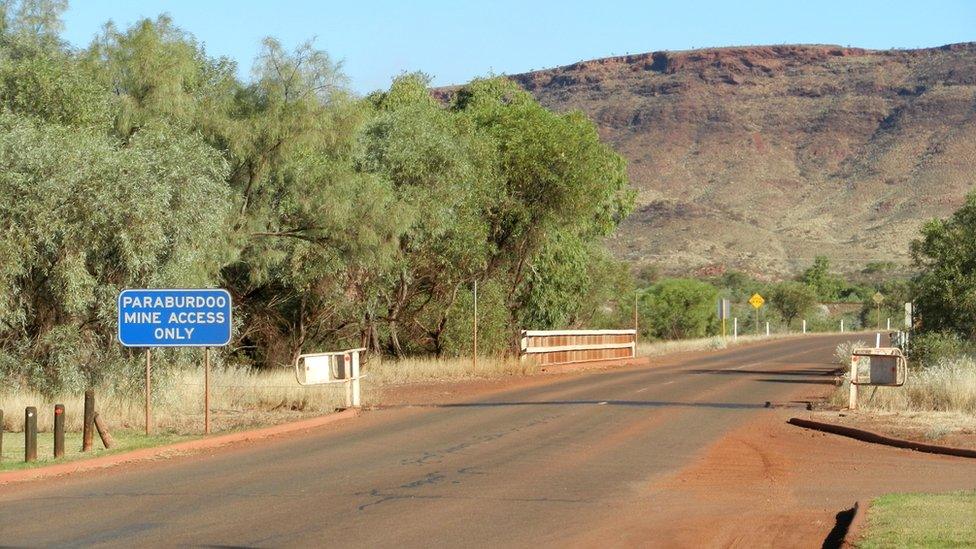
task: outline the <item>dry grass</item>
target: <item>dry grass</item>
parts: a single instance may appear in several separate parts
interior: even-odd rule
[[[364,366],[363,371],[367,376],[365,383],[374,386],[383,386],[425,382],[491,378],[530,375],[538,372],[540,368],[531,362],[521,362],[515,358],[487,357],[479,357],[476,369],[470,357],[464,358],[411,358],[399,360],[374,360]]]
[[[846,366],[850,365],[852,356],[854,349],[866,347],[868,346],[866,342],[862,340],[858,340],[854,341],[850,341],[839,344],[836,348],[834,357],[836,363]]]
[[[904,387],[873,387],[862,388],[859,392],[858,406],[862,409],[889,412],[945,412],[976,416],[976,360],[969,357],[952,359],[944,359],[934,366],[920,369],[911,369]],[[849,388],[849,379],[834,393],[832,400],[835,405],[846,406]],[[933,422],[938,417],[932,416]]]
[[[242,368],[228,368],[211,371],[211,412],[213,429],[218,431],[279,422],[335,410],[344,406],[346,386],[342,384],[311,386],[299,386],[291,369],[259,371]],[[470,358],[458,359],[417,358],[366,362],[361,370],[366,377],[362,382],[363,402],[368,404],[376,399],[379,387],[403,384],[532,374],[539,370],[534,364],[481,356],[475,370]],[[203,424],[203,369],[180,371],[165,382],[155,386],[152,405],[155,430],[166,433],[199,433]],[[34,391],[19,391],[15,393],[0,393],[0,410],[4,411],[5,430],[22,431],[25,406],[35,406],[38,410],[38,429],[47,433],[53,426],[53,408],[56,403],[66,405],[66,431],[80,431],[82,427],[83,394],[66,394],[47,397]],[[126,393],[107,387],[96,389],[96,408],[112,429],[141,429],[144,425],[144,398],[142,392]]]
[[[214,430],[225,430],[280,421],[336,409],[345,403],[344,387],[339,385],[304,387],[298,385],[292,369],[257,371],[239,368],[214,369],[211,379],[211,409]],[[179,372],[166,382],[155,386],[152,405],[155,430],[172,433],[198,433],[203,423],[203,370],[197,369]],[[15,393],[0,394],[0,407],[4,412],[4,423],[7,430],[22,431],[25,406],[35,406],[38,410],[38,429],[43,432],[52,430],[54,404],[64,404],[66,408],[66,431],[78,431],[82,429],[83,395],[67,394],[48,397],[34,391],[19,391]],[[112,429],[138,429],[144,426],[144,398],[142,393],[131,394],[108,388],[96,389],[96,409]]]

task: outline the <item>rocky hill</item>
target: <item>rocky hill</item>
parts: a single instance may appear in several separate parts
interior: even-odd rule
[[[976,42],[929,49],[878,51],[822,45],[723,48],[678,52],[658,52],[586,61],[567,66],[511,76],[547,106],[558,110],[581,109],[596,121],[604,138],[629,159],[631,181],[639,191],[638,209],[610,243],[618,256],[639,264],[653,263],[670,272],[719,272],[730,267],[773,276],[806,267],[817,253],[829,255],[840,269],[854,271],[874,260],[907,264],[909,243],[925,220],[953,212],[976,181]]]

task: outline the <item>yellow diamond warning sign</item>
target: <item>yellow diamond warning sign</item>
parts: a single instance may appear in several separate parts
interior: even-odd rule
[[[755,308],[758,309],[763,306],[765,302],[764,298],[760,294],[756,293],[749,299],[749,303]]]

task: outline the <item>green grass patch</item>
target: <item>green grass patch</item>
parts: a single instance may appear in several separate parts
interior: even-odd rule
[[[38,460],[30,463],[24,463],[24,436],[22,432],[3,432],[2,460],[0,462],[0,471],[18,470],[113,454],[144,448],[164,445],[198,437],[194,436],[166,434],[147,436],[139,431],[124,431],[113,432],[114,444],[110,451],[103,448],[100,440],[96,434],[93,443],[93,452],[81,453],[82,434],[77,432],[65,433],[65,457],[58,460],[53,459],[53,433],[38,433]]]
[[[936,547],[953,547],[976,546],[976,493],[967,491],[942,494],[892,494],[875,499],[869,508],[866,527],[857,546],[863,548]]]

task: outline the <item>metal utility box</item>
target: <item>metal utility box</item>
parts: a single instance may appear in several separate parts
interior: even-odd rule
[[[339,372],[337,366],[337,357],[333,354],[319,354],[315,355],[309,355],[301,357],[300,367],[296,370],[299,383],[303,385],[311,385],[328,383],[339,378]]]
[[[900,348],[891,348],[859,348],[853,350],[851,359],[852,375],[852,385],[899,386],[904,385],[907,375],[907,362]]]
[[[331,384],[345,384],[347,389],[346,402],[347,407],[360,407],[361,400],[360,379],[365,376],[360,374],[360,356],[365,348],[356,348],[343,351],[320,353],[302,354],[297,357],[294,364],[296,379],[299,384],[305,386]]]

